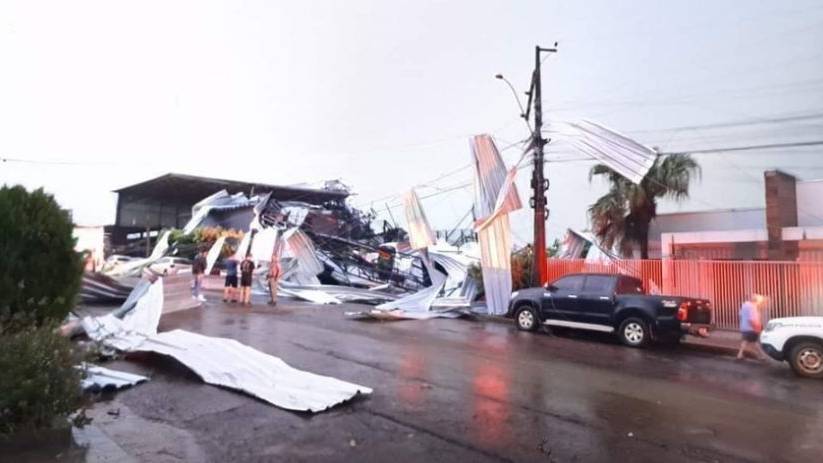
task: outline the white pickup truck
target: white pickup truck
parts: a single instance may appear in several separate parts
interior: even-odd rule
[[[778,361],[787,361],[797,375],[814,378],[823,378],[823,317],[789,317],[776,319],[769,321],[760,337],[761,346],[768,355]]]

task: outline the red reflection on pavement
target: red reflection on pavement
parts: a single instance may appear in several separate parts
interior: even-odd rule
[[[400,362],[399,374],[402,380],[398,388],[397,393],[400,401],[409,406],[414,407],[421,405],[423,398],[425,387],[422,379],[425,367],[424,359],[416,347],[412,346],[403,351]]]
[[[510,428],[511,406],[509,402],[509,389],[510,373],[507,367],[494,363],[482,363],[477,366],[472,382],[472,420],[471,429],[473,437],[483,445],[495,447],[506,446],[511,438]]]

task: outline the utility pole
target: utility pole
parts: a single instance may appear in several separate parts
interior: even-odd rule
[[[552,48],[545,48],[535,45],[535,64],[528,94],[528,102],[525,109],[521,103],[513,86],[502,74],[496,74],[496,78],[502,80],[510,87],[521,110],[521,115],[525,120],[527,126],[532,133],[530,146],[534,151],[533,161],[534,165],[531,186],[533,190],[533,195],[530,199],[530,205],[534,210],[534,228],[532,282],[533,286],[541,286],[546,280],[546,269],[547,263],[545,231],[545,223],[547,218],[545,193],[548,189],[548,182],[544,174],[544,146],[550,141],[542,138],[542,100],[541,77],[541,53],[557,53],[557,41]],[[532,128],[528,121],[533,106],[534,110],[534,127]]]
[[[532,282],[534,286],[541,286],[546,280],[546,268],[547,264],[546,245],[546,231],[545,224],[547,219],[546,204],[547,200],[546,195],[548,188],[548,182],[544,174],[544,145],[549,142],[542,135],[542,102],[541,79],[541,53],[556,53],[557,42],[554,48],[543,48],[539,46],[535,46],[535,66],[532,76],[531,88],[528,93],[530,103],[533,102],[534,112],[534,126],[532,136],[532,143],[534,151],[534,166],[531,184],[533,191],[533,195],[531,199],[531,205],[534,210],[534,234]],[[527,118],[532,105],[528,105],[525,117]]]

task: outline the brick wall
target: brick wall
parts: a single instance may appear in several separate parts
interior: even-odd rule
[[[766,221],[768,236],[768,260],[791,261],[796,260],[798,256],[798,247],[796,242],[784,242],[782,238],[782,228],[797,226],[798,222],[796,188],[796,178],[781,171],[773,170],[764,172],[765,186],[766,212]]]

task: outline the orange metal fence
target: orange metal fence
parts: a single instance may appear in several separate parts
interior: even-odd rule
[[[714,323],[721,328],[738,328],[738,308],[750,293],[755,292],[766,295],[770,298],[765,312],[768,318],[808,315],[823,316],[823,262],[712,261],[706,260],[625,260],[606,262],[586,262],[582,260],[548,259],[548,282],[570,273],[583,272],[619,273],[634,276],[643,280],[644,287],[651,293],[696,297],[709,299],[714,307]]]

